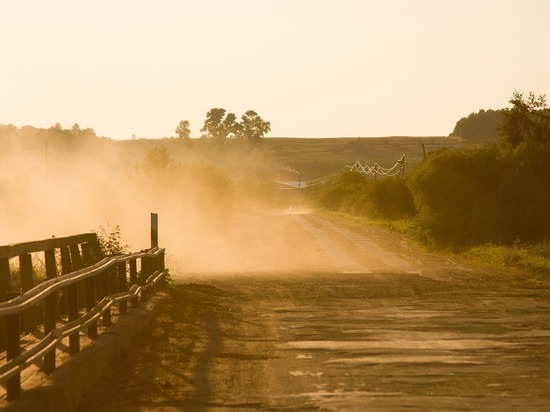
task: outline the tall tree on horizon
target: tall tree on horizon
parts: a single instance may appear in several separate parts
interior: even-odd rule
[[[241,120],[241,135],[251,143],[255,144],[266,134],[271,130],[271,126],[270,122],[263,120],[256,112],[252,110],[248,110],[242,115]]]
[[[180,139],[190,139],[191,130],[190,129],[190,122],[187,120],[183,120],[179,122],[178,126],[175,130],[175,132]]]
[[[499,128],[501,134],[504,141],[514,147],[524,144],[550,146],[550,108],[547,107],[546,95],[537,95],[531,91],[525,98],[522,92],[515,91],[509,102],[513,106],[503,111],[503,118]]]
[[[240,125],[236,122],[236,117],[234,113],[228,113],[224,108],[212,108],[207,113],[204,125],[200,130],[207,137],[213,138],[217,140],[222,140],[232,135],[237,136],[240,130]]]

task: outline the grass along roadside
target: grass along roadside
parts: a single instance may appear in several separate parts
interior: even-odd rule
[[[550,242],[543,242],[543,243],[531,245],[524,245],[518,244],[511,246],[507,246],[488,244],[471,248],[461,253],[461,255],[469,259],[493,266],[508,266],[533,270],[539,272],[546,272],[550,273]]]
[[[355,216],[340,212],[322,211],[326,213],[353,221],[362,225],[371,225],[388,229],[399,233],[432,252],[457,256],[473,262],[495,268],[502,267],[510,267],[529,270],[541,273],[545,272],[550,273],[550,241],[534,244],[524,244],[517,242],[513,245],[486,244],[462,249],[452,249],[437,244],[419,229],[414,219],[388,220]]]

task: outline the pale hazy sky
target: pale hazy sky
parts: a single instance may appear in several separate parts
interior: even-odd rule
[[[239,116],[250,108],[272,123],[271,136],[298,136],[309,137],[342,136],[448,135],[459,118],[481,108],[505,108],[514,90],[550,95],[550,0],[131,0],[76,1],[72,0],[0,1],[0,124],[30,125],[47,128],[59,121],[65,129],[75,124],[94,128],[97,134],[119,139],[172,136],[179,120],[189,119],[193,136],[198,136],[208,109],[221,106]]]

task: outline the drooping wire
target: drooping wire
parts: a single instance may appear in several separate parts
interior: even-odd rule
[[[347,171],[357,172],[365,176],[369,175],[395,176],[403,172],[404,165],[406,162],[404,156],[399,160],[390,168],[383,168],[378,163],[374,163],[373,166],[365,165],[361,164],[361,162],[357,161],[352,165],[346,166],[334,172],[319,178],[306,181],[304,187],[310,187],[329,182],[339,177],[342,172]]]

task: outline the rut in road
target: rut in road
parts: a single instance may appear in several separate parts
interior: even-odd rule
[[[238,275],[205,279],[207,284],[190,283],[174,286],[166,306],[149,331],[132,351],[119,358],[103,380],[81,402],[79,411],[140,410],[362,410],[366,408],[393,410],[406,406],[417,409],[448,410],[479,409],[512,410],[516,409],[545,410],[550,404],[550,321],[547,316],[550,307],[537,290],[501,288],[491,280],[480,282],[473,287],[405,274],[297,274],[268,276]]]

